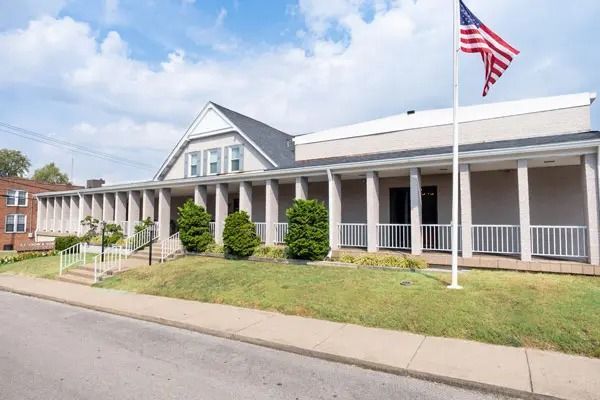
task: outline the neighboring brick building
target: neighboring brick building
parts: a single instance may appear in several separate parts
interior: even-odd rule
[[[37,200],[35,197],[35,193],[69,190],[78,188],[77,186],[61,184],[50,184],[38,182],[28,179],[13,177],[0,177],[0,250],[18,250],[19,247],[29,243],[34,243],[37,217]]]

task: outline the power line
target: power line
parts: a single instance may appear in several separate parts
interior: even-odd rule
[[[119,164],[132,167],[151,170],[155,169],[151,165],[112,155],[112,154],[103,152],[84,146],[73,143],[60,139],[51,137],[37,132],[12,125],[4,122],[0,122],[0,131],[27,139],[59,148],[65,148],[78,153],[102,159]]]

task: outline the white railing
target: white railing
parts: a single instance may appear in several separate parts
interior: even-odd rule
[[[288,231],[288,224],[286,223],[275,223],[275,241],[274,239],[275,244],[283,244]]]
[[[209,222],[209,230],[210,232],[213,237],[215,236],[216,224],[215,222]]]
[[[98,282],[98,280],[105,275],[110,271],[121,271],[121,264],[123,256],[123,247],[109,247],[102,253],[94,257],[94,282]]]
[[[70,267],[80,263],[83,265],[86,261],[87,243],[78,243],[74,245],[60,252],[59,251],[60,264],[59,271],[59,275],[62,275],[63,271]]]
[[[339,245],[343,247],[367,247],[367,224],[363,223],[338,223]]]
[[[472,252],[485,253],[512,254],[516,254],[520,253],[520,227],[517,225],[472,225]]]
[[[126,238],[123,246],[125,250],[126,256],[128,256],[135,251],[149,244],[153,240],[157,237],[158,233],[158,224],[154,224],[137,233]]]
[[[452,228],[450,224],[423,224],[421,227],[422,249],[425,250],[450,251],[452,250],[452,243],[451,236]],[[459,247],[460,249],[460,224],[458,227]]]
[[[179,231],[161,242],[161,262],[164,263],[166,259],[170,256],[183,250],[183,246],[181,242]]]
[[[531,231],[532,255],[582,258],[587,257],[587,226],[549,226],[538,225],[530,227]]]
[[[266,240],[266,223],[264,222],[255,222],[255,228],[256,234],[259,238],[261,243],[264,243]]]
[[[378,248],[397,249],[411,249],[411,224],[377,224],[378,237]]]

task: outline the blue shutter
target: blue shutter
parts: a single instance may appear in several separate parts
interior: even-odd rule
[[[206,149],[203,153],[203,168],[202,175],[204,176],[208,175],[209,171],[208,169],[209,165],[208,166],[209,158],[209,153]]]
[[[224,149],[223,147],[224,157],[224,167],[223,172],[225,173],[230,172],[229,157],[230,147],[225,147]]]

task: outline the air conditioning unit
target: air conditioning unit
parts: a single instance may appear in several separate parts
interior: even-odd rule
[[[29,234],[28,232],[28,238],[34,238],[34,233],[30,232]]]

